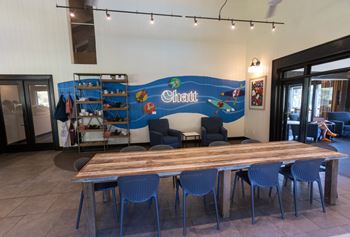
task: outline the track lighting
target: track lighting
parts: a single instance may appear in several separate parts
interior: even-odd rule
[[[272,32],[275,32],[276,31],[276,27],[274,23],[272,23]]]
[[[151,15],[150,24],[152,24],[153,25],[155,21],[154,22],[154,17],[152,12]]]
[[[255,58],[253,58],[250,66],[248,69],[248,73],[254,74],[261,73],[262,71],[261,63],[259,59]]]
[[[194,17],[194,25],[195,27],[198,26],[198,21],[196,17]]]
[[[236,25],[234,21],[232,19],[231,24],[231,28],[233,31],[236,27]]]
[[[150,16],[150,24],[155,24],[154,16],[173,18],[181,18],[185,17],[194,20],[194,26],[198,26],[199,24],[198,20],[204,20],[222,22],[231,22],[230,28],[233,30],[236,28],[236,23],[246,23],[250,24],[250,28],[252,31],[255,27],[255,24],[265,24],[272,25],[272,30],[273,32],[277,30],[276,25],[282,25],[286,23],[280,22],[265,21],[249,19],[227,18],[221,18],[221,10],[219,16],[220,17],[201,16],[185,15],[162,13],[159,12],[157,13],[142,11],[135,11],[115,9],[104,9],[95,7],[90,9],[91,11],[105,12],[107,20],[111,20],[112,19],[110,14],[111,12],[116,13],[125,14]],[[69,9],[69,14],[71,18],[75,17],[75,11],[79,10],[87,10],[83,7],[73,7],[60,5],[56,4],[57,8]],[[223,6],[224,8],[225,4],[224,2]]]
[[[111,20],[112,19],[110,14],[107,9],[106,10],[105,15],[106,13],[106,18],[107,20]]]
[[[252,31],[255,27],[254,23],[251,21],[250,22],[250,28]]]

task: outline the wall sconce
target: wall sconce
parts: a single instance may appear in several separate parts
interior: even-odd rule
[[[261,73],[262,71],[261,63],[259,59],[255,58],[253,58],[251,64],[248,69],[248,73],[255,74]]]

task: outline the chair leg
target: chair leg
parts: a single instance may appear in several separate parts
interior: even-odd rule
[[[258,199],[260,199],[260,189],[261,188],[257,187],[257,191]]]
[[[186,235],[186,194],[187,193],[183,192],[183,235]]]
[[[287,186],[288,178],[284,177],[284,187],[286,187]]]
[[[180,201],[179,200],[179,186],[177,182],[176,183],[176,193],[175,206],[175,210],[177,210],[177,206]]]
[[[297,187],[297,181],[295,180],[293,180],[293,194],[294,204],[295,214],[296,218],[298,216],[297,203],[297,190],[296,185]]]
[[[120,202],[120,237],[124,236],[123,235],[123,226],[124,210],[124,199],[121,199]]]
[[[77,214],[76,225],[76,229],[79,229],[81,215],[82,207],[83,207],[84,195],[83,191],[81,191],[80,196],[80,200],[78,209]]]
[[[114,187],[112,190],[112,195],[113,205],[117,221],[118,221],[118,217],[117,206],[116,194],[115,189]]]
[[[241,177],[241,186],[242,192],[242,196],[245,197],[244,183],[244,181]]]
[[[251,213],[252,217],[251,215],[252,220],[252,224],[255,224],[255,212],[254,201],[255,191],[254,193],[255,188],[254,185],[251,185]]]
[[[154,197],[155,203],[156,215],[157,231],[157,237],[161,236],[160,235],[160,227],[159,208],[158,200],[158,196],[156,196]]]
[[[175,188],[176,182],[176,176],[174,176],[172,177],[173,181],[173,188]]]
[[[238,177],[239,176],[235,175],[233,186],[232,194],[231,199],[231,203],[233,203],[234,197],[236,186],[237,181]]]
[[[269,196],[271,199],[272,193],[272,187],[270,187],[269,192]]]
[[[220,188],[221,181],[221,177],[220,173],[218,173],[217,182],[217,194],[216,192],[217,198],[216,196],[217,200],[219,200]]]
[[[319,190],[320,196],[322,207],[322,209],[324,213],[326,212],[325,208],[324,199],[322,188],[322,185],[320,180],[321,179],[317,180]]]
[[[281,215],[281,219],[284,219],[284,211],[282,202],[280,190],[279,185],[276,186],[276,187],[278,198],[280,210]],[[270,188],[270,192],[272,189],[273,188]]]
[[[310,188],[310,204],[314,203],[313,202],[313,182],[310,182],[310,186],[309,184]]]
[[[213,193],[214,202],[216,214],[217,227],[218,231],[220,228],[219,223],[219,219],[218,210],[217,201],[215,193],[215,190],[212,191]]]

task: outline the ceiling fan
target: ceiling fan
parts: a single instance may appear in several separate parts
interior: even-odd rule
[[[282,0],[268,0],[268,10],[266,16],[266,18],[270,18],[274,16],[275,12],[276,9],[278,4],[282,2]]]

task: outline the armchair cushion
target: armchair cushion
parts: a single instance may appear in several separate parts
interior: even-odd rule
[[[178,143],[178,137],[176,136],[163,136],[163,143],[161,144],[165,144],[170,145]]]
[[[223,134],[219,133],[210,133],[208,134],[207,135],[207,140],[210,141],[222,141],[226,140],[225,136]]]

